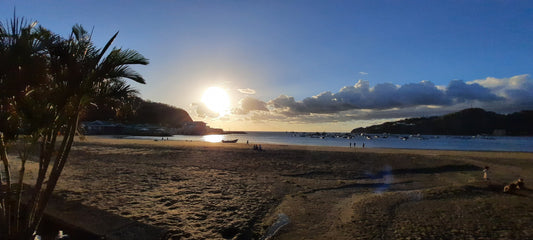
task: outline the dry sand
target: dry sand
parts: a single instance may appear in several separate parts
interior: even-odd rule
[[[49,212],[111,239],[150,239],[260,239],[281,213],[289,217],[290,223],[279,230],[272,239],[282,240],[287,239],[533,239],[533,195],[531,190],[525,189],[513,194],[502,194],[503,186],[523,176],[527,187],[533,177],[533,153],[521,153],[374,149],[263,145],[263,152],[252,150],[252,145],[193,142],[110,139],[91,137],[84,141],[76,142],[56,190],[56,199]],[[482,180],[482,168],[486,165],[490,166],[490,183]]]

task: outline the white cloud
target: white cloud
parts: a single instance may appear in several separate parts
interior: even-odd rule
[[[252,89],[248,88],[244,89],[237,89],[238,91],[245,94],[249,94],[252,95],[256,93],[256,91]]]
[[[509,109],[506,111],[515,111],[525,109],[533,109],[533,78],[528,74],[522,74],[524,75],[519,75],[508,78],[497,78],[489,77],[485,79],[471,81],[488,89],[493,93],[504,99],[504,101],[497,107],[500,109]]]
[[[268,111],[267,106],[266,108],[266,103],[260,100],[258,100],[254,98],[249,97],[245,97],[239,101],[239,107],[234,109],[232,113],[237,114],[243,115],[241,114],[247,114],[252,111]]]
[[[201,118],[209,117],[214,118],[219,117],[219,114],[211,110],[203,103],[193,103],[192,102],[191,107],[194,111],[196,115],[197,116]]]

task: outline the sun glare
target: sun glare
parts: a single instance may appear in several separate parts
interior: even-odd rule
[[[221,88],[217,87],[209,87],[204,93],[201,100],[210,110],[217,113],[221,116],[223,116],[229,113],[230,105],[229,97],[225,90]]]

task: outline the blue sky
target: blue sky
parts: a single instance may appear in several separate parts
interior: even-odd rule
[[[135,68],[148,80],[146,85],[133,84],[145,99],[170,104],[187,110],[193,119],[208,122],[211,126],[234,130],[325,131],[349,131],[356,127],[400,118],[426,116],[447,113],[473,106],[499,112],[507,112],[533,108],[533,81],[530,75],[533,69],[533,2],[528,1],[304,1],[11,1],[0,0],[0,15],[4,21],[12,16],[14,6],[18,15],[33,19],[55,32],[67,36],[72,25],[78,23],[90,29],[94,27],[94,39],[101,47],[116,31],[120,32],[114,46],[135,49],[150,59],[151,65]],[[221,117],[201,104],[202,93],[210,86],[217,86],[226,90],[231,99],[232,113]]]

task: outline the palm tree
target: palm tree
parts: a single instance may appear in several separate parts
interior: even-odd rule
[[[28,151],[19,151],[19,156],[21,160],[21,167],[19,171],[19,178],[17,182],[12,182],[7,151],[7,144],[17,136],[21,129],[32,128],[31,124],[38,122],[37,111],[31,113],[25,108],[32,100],[31,94],[34,88],[45,85],[48,80],[48,75],[46,71],[47,59],[42,43],[38,37],[49,35],[48,31],[42,28],[36,28],[36,23],[14,17],[12,21],[5,25],[0,23],[0,157],[4,168],[0,172],[4,181],[0,181],[0,187],[1,191],[0,204],[1,215],[0,220],[0,235],[11,235],[20,227],[21,211],[21,204],[23,185],[24,167]],[[22,121],[26,117],[34,121]],[[24,149],[29,150],[28,145]]]
[[[107,53],[118,32],[101,49],[94,46],[89,33],[81,26],[75,25],[69,38],[65,39],[41,29],[36,38],[43,50],[39,50],[37,56],[43,55],[39,51],[44,51],[46,58],[43,76],[43,80],[25,80],[24,84],[27,90],[14,105],[7,104],[12,101],[8,98],[0,100],[0,104],[11,106],[17,114],[5,115],[16,116],[20,119],[18,126],[23,126],[30,142],[38,143],[39,155],[39,168],[37,178],[30,199],[26,204],[25,211],[20,211],[21,205],[22,180],[19,179],[18,204],[2,199],[6,204],[1,205],[9,226],[1,232],[8,239],[31,239],[33,233],[37,230],[47,203],[50,198],[65,165],[78,128],[79,114],[96,98],[119,98],[136,93],[131,87],[125,83],[124,79],[129,79],[141,83],[145,82],[141,75],[131,69],[130,65],[139,64],[144,65],[148,64],[148,60],[134,50],[124,50],[115,48]],[[8,76],[0,82],[2,88],[12,81],[12,77]],[[14,191],[10,187],[14,184],[6,181],[7,195],[13,195]],[[7,154],[1,154],[4,166],[8,166]],[[5,152],[4,144],[0,143],[0,153]],[[23,177],[24,161],[19,175]],[[5,55],[6,60],[13,57]],[[5,131],[3,126],[0,131]]]

